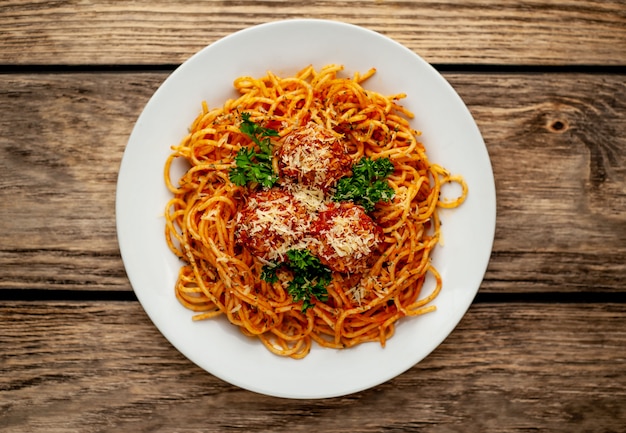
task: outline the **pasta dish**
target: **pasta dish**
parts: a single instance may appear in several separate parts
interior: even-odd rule
[[[305,358],[314,342],[324,347],[340,349],[374,341],[384,345],[394,332],[398,319],[430,313],[436,308],[433,302],[442,288],[441,277],[429,260],[440,239],[439,209],[458,207],[469,192],[464,179],[429,161],[424,147],[409,122],[413,115],[399,103],[405,94],[386,96],[362,87],[375,70],[342,77],[343,66],[330,64],[318,70],[310,65],[291,77],[280,77],[269,71],[263,78],[239,77],[233,82],[239,96],[213,109],[205,104],[182,141],[174,146],[164,168],[165,183],[174,196],[167,205],[165,234],[169,247],[182,261],[175,288],[176,298],[200,320],[224,316],[247,336],[256,337],[274,354],[296,358]],[[446,182],[461,185],[459,197],[443,199],[442,187]],[[171,167],[177,159],[183,161],[187,170],[179,179],[171,180]],[[434,283],[432,289],[424,290],[427,278]]]

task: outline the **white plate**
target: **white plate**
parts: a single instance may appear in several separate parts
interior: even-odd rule
[[[118,181],[116,210],[118,235],[122,257],[132,286],[142,306],[162,334],[183,354],[203,369],[227,382],[258,393],[287,398],[321,398],[345,395],[378,385],[406,371],[431,353],[457,325],[471,304],[481,283],[490,255],[495,231],[495,190],[491,165],[483,139],[469,111],[452,87],[428,64],[413,52],[384,36],[366,29],[343,23],[321,20],[288,20],[269,23],[237,32],[206,47],[181,65],[160,87],[149,101],[134,127],[122,160]],[[385,349],[373,342],[342,351],[314,347],[304,360],[294,360],[273,355],[258,340],[247,338],[224,320],[192,322],[192,312],[181,306],[175,298],[173,289],[180,263],[168,250],[164,237],[164,208],[170,196],[163,183],[163,166],[172,144],[178,144],[201,109],[201,101],[206,100],[210,107],[221,106],[226,99],[234,96],[232,81],[241,75],[262,76],[268,71],[291,75],[311,63],[317,68],[330,63],[343,64],[347,74],[377,68],[376,76],[366,82],[365,87],[386,94],[407,93],[407,98],[400,102],[417,115],[412,126],[422,132],[422,140],[432,161],[464,176],[470,189],[467,201],[458,209],[441,212],[444,244],[436,250],[432,261],[443,277],[443,290],[435,302],[438,311],[417,318],[403,319]]]

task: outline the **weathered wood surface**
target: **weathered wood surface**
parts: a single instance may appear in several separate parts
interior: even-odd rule
[[[467,103],[483,133],[492,160],[498,199],[497,231],[492,259],[481,291],[491,292],[624,292],[626,288],[626,100],[626,79],[621,75],[565,74],[507,74],[449,73],[445,75]],[[168,73],[0,74],[0,219],[4,235],[0,247],[0,289],[130,290],[119,254],[115,230],[115,196],[118,167],[133,124],[152,93],[166,77]]]
[[[157,332],[136,302],[50,303],[6,303],[0,309],[0,430],[14,433],[59,432],[157,432],[220,432],[238,430],[252,432],[309,432],[359,432],[518,432],[522,431],[567,432],[589,431],[620,432],[626,424],[626,331],[622,325],[626,317],[626,306],[613,304],[475,304],[452,335],[425,360],[392,381],[363,392],[339,398],[315,400],[288,400],[258,395],[224,383],[187,361]]]
[[[626,5],[625,1],[556,1],[478,0],[425,2],[421,1],[351,0],[341,2],[296,0],[256,1],[186,1],[146,0],[137,2],[101,1],[39,1],[5,0],[0,5],[0,64],[41,65],[178,64],[203,47],[233,32],[250,26],[280,19],[307,18],[333,19],[367,27],[395,39],[434,63],[470,64],[585,65],[625,65],[624,50],[626,43]]]

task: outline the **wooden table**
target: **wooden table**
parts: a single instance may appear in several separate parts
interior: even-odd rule
[[[277,1],[34,1],[4,0],[0,5],[0,349],[0,431],[15,432],[220,432],[224,431],[419,432],[617,432],[626,430],[626,1],[422,1],[350,0],[343,2]],[[369,390],[339,398],[304,401],[263,396],[229,385],[196,367],[173,348],[154,327],[135,298],[121,262],[116,236],[114,207],[118,167],[133,123],[154,91],[179,64],[201,48],[234,31],[268,21],[301,17],[328,18],[364,26],[397,40],[432,63],[458,91],[479,124],[492,160],[498,197],[496,237],[490,263],[477,298],[455,332],[425,360],[393,380]]]

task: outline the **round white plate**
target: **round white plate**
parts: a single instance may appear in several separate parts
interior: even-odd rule
[[[481,135],[469,111],[452,87],[426,62],[410,50],[380,34],[357,26],[327,20],[287,20],[260,25],[234,33],[206,47],[181,65],[160,87],[149,101],[134,127],[122,160],[117,187],[116,217],[121,254],[132,286],[142,306],[161,333],[183,354],[203,369],[227,382],[258,393],[287,398],[322,398],[346,395],[378,385],[406,371],[431,353],[457,325],[474,299],[489,261],[495,230],[495,188],[489,157]],[[376,68],[376,75],[365,83],[365,87],[386,94],[406,93],[408,97],[400,102],[416,115],[412,127],[422,131],[422,140],[432,161],[464,176],[469,186],[469,197],[459,209],[441,211],[444,244],[435,251],[433,262],[443,277],[443,290],[435,302],[438,311],[420,317],[403,319],[385,349],[375,342],[344,350],[325,349],[315,345],[304,360],[295,360],[272,355],[258,340],[245,337],[225,320],[192,321],[192,312],[181,306],[175,298],[174,287],[180,263],[168,249],[164,237],[164,209],[170,195],[163,183],[163,166],[172,145],[178,144],[201,109],[202,100],[206,100],[210,107],[221,106],[226,99],[235,96],[232,85],[234,78],[244,75],[261,77],[269,70],[279,75],[291,75],[310,64],[318,68],[330,63],[343,64],[347,75]]]

